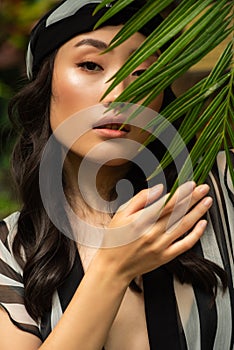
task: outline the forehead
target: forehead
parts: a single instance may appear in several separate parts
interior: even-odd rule
[[[116,26],[106,26],[101,28],[94,31],[83,33],[78,35],[74,37],[64,44],[61,48],[78,47],[80,42],[84,42],[85,39],[89,39],[89,38],[101,41],[105,43],[107,47],[108,47],[111,41],[123,26],[124,25],[120,25]],[[134,51],[145,39],[145,37],[142,33],[137,32],[127,39],[124,43],[117,47],[117,49],[126,46],[124,47],[128,47],[130,46],[134,47]],[[103,46],[103,49],[100,44],[100,49],[106,50],[104,49],[107,48]]]

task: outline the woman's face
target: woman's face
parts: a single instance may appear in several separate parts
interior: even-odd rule
[[[149,134],[134,125],[128,125],[124,130],[118,130],[124,118],[122,114],[111,112],[105,113],[109,104],[115,100],[131,82],[135,81],[139,75],[157,60],[157,56],[152,56],[135,69],[132,73],[101,101],[101,98],[110,84],[109,80],[123,65],[132,53],[141,45],[145,38],[142,34],[136,33],[118,47],[107,53],[100,54],[106,49],[113,38],[122,26],[108,26],[92,32],[82,34],[75,37],[66,43],[59,49],[55,59],[52,83],[51,111],[50,115],[51,127],[53,131],[71,116],[77,114],[77,122],[75,127],[71,122],[71,133],[74,133],[74,128],[83,130],[79,138],[71,147],[71,151],[83,159],[90,150],[102,143],[102,155],[112,151],[111,147],[118,147],[118,143],[104,142],[118,139],[131,140],[141,144],[145,141]],[[155,111],[159,111],[162,104],[163,94],[161,94],[148,106]],[[125,161],[120,159],[112,164],[118,165]],[[68,146],[66,141],[61,137],[60,141]],[[69,128],[65,131],[64,133],[69,134]],[[86,110],[85,114],[82,110]]]

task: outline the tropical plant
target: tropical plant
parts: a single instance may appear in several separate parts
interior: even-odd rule
[[[143,100],[142,106],[147,106],[162,91],[190,68],[198,62],[226,38],[231,37],[230,41],[222,53],[217,63],[208,76],[203,79],[179,97],[163,110],[161,114],[166,120],[158,125],[158,117],[152,121],[151,125],[157,126],[156,131],[152,137],[158,137],[168,124],[174,122],[183,116],[183,121],[179,129],[179,134],[173,138],[166,154],[161,162],[161,166],[152,173],[152,177],[179,155],[183,147],[183,143],[187,144],[199,133],[197,140],[184,164],[179,177],[183,181],[192,177],[197,183],[201,183],[205,180],[215,161],[217,154],[221,148],[225,150],[231,177],[234,184],[234,172],[230,157],[229,149],[234,147],[234,78],[233,55],[234,1],[224,0],[213,1],[209,0],[183,0],[178,2],[176,7],[144,42],[119,71],[112,78],[112,84],[106,92],[107,94],[140,64],[170,40],[174,39],[170,46],[162,53],[157,61],[135,81],[117,98],[115,102],[126,101],[133,103]],[[127,39],[149,20],[172,4],[174,0],[148,0],[144,6],[125,25],[113,40],[108,51],[117,46]],[[96,26],[97,27],[104,21],[118,12],[135,0],[117,0]],[[97,7],[96,11],[103,7],[115,0],[105,0]],[[190,165],[192,161],[193,174]]]

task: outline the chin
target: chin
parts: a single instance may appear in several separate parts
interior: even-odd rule
[[[124,158],[116,158],[107,160],[105,159],[100,155],[101,156],[92,157],[86,156],[82,158],[82,162],[84,162],[96,164],[103,166],[114,167],[122,166],[128,164],[129,162],[129,160]]]

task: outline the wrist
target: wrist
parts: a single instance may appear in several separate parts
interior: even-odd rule
[[[113,253],[108,249],[102,249],[98,250],[89,268],[95,270],[95,273],[103,279],[112,286],[120,290],[125,290],[129,285],[131,281],[134,277],[129,276],[126,269],[121,264],[115,257]]]

